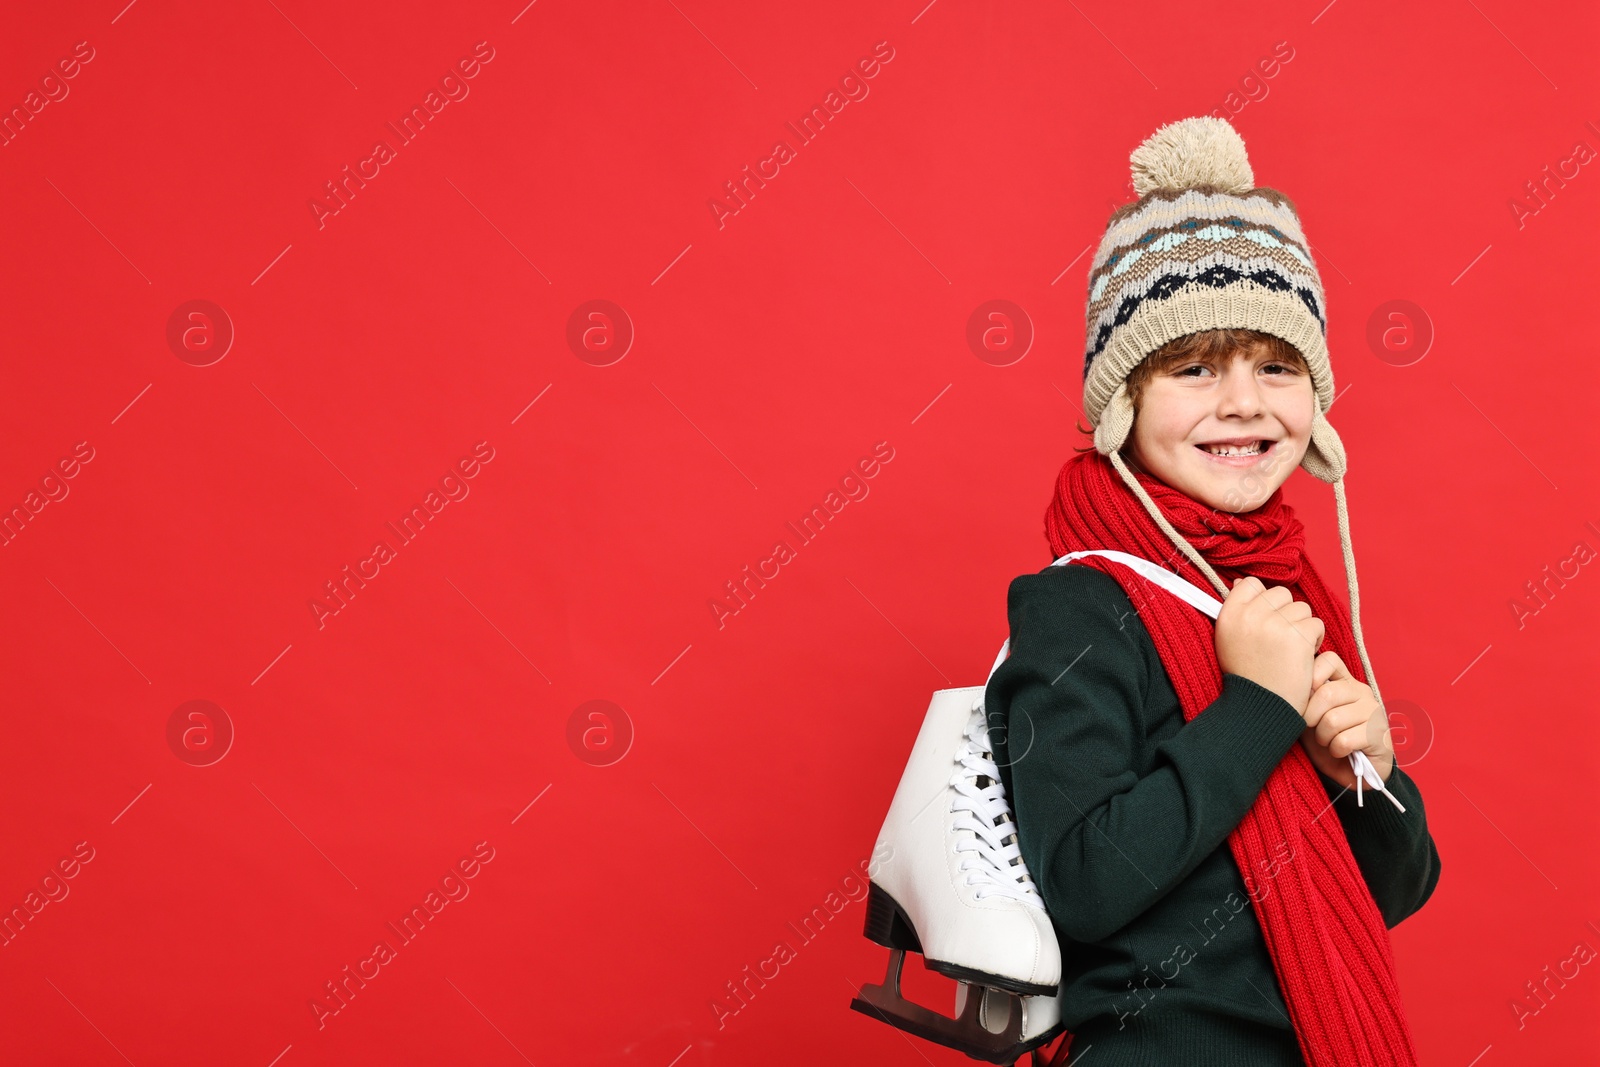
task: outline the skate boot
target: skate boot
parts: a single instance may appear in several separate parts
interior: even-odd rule
[[[873,852],[886,858],[870,874],[865,936],[891,950],[884,982],[863,987],[851,1008],[985,1062],[1008,1065],[1062,1033],[1058,993],[1062,964],[1054,928],[1021,855],[1015,825],[991,751],[983,705],[984,685],[935,692]],[[925,967],[957,980],[955,1013],[950,1017],[905,1000],[900,994],[900,973],[906,951],[921,954]]]

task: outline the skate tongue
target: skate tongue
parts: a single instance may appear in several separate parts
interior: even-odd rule
[[[1041,909],[1045,906],[1022,859],[1015,822],[993,756],[982,703],[978,702],[970,715],[964,741],[954,757],[960,769],[952,776],[953,794],[951,811],[955,813],[956,850],[965,853],[958,868],[966,873],[966,884],[978,886],[977,896],[1003,895]]]

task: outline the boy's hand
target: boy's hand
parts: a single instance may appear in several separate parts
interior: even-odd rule
[[[1279,695],[1303,717],[1314,687],[1314,654],[1325,638],[1325,624],[1314,616],[1309,603],[1294,600],[1290,589],[1281,585],[1269,587],[1252,575],[1235,580],[1224,599],[1213,636],[1219,665],[1224,672],[1239,675]]]
[[[1386,713],[1379,705],[1369,685],[1356,680],[1335,652],[1327,651],[1316,657],[1313,666],[1312,690],[1305,715],[1308,724],[1300,739],[1314,765],[1325,775],[1348,788],[1355,787],[1356,775],[1347,757],[1357,750],[1365,752],[1381,779],[1388,782],[1395,760]]]

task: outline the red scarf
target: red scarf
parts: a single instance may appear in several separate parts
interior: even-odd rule
[[[1417,1059],[1396,979],[1389,934],[1335,815],[1327,815],[1329,798],[1307,753],[1297,742],[1271,774],[1253,806],[1228,839],[1253,902],[1307,1067],[1413,1067]],[[1269,585],[1287,585],[1325,624],[1326,638],[1318,653],[1332,648],[1356,678],[1365,680],[1346,609],[1331,596],[1304,552],[1304,528],[1278,488],[1258,509],[1242,514],[1214,510],[1145,473],[1134,475],[1166,518],[1230,587],[1234,578],[1252,575]],[[1054,556],[1091,548],[1119,549],[1156,562],[1215,595],[1208,579],[1171,543],[1104,455],[1087,451],[1063,465],[1044,525]],[[1068,565],[1093,566],[1119,581],[1152,637],[1188,722],[1219,697],[1223,680],[1215,649],[1213,620],[1122,565],[1100,557],[1085,557]]]

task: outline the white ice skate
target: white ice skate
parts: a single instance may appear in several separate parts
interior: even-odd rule
[[[1062,963],[1055,931],[1021,856],[1012,815],[992,756],[983,703],[984,685],[935,692],[873,853],[886,858],[871,872],[865,935],[891,951],[884,983],[864,986],[850,1007],[986,1062],[1008,1065],[1062,1033],[1058,997]],[[958,980],[955,1013],[949,1017],[903,999],[899,979],[907,950],[923,955],[925,967]]]

